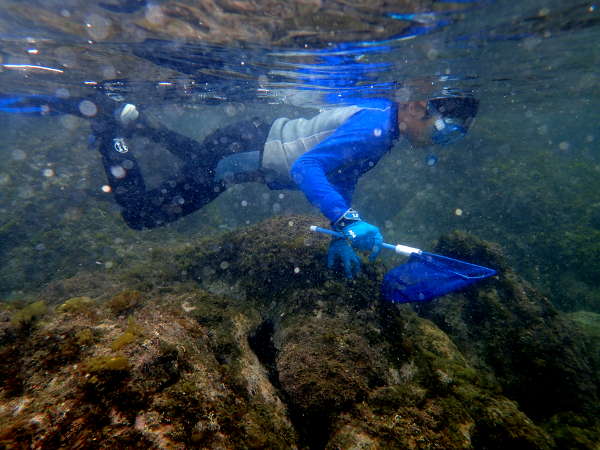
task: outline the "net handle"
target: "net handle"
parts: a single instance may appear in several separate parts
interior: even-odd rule
[[[480,275],[471,276],[446,268],[442,268],[447,272],[449,272],[466,280],[471,280],[484,279],[496,273],[495,270],[445,256],[424,252],[419,249],[399,244],[395,245],[384,243],[383,242],[382,247],[395,251],[395,253],[407,256],[414,254],[431,257],[436,260],[445,260],[449,262],[456,262],[484,272]],[[344,239],[345,237],[342,233],[313,225],[309,227],[311,231],[330,235],[335,237]]]
[[[419,249],[399,244],[398,245],[394,245],[386,243],[382,243],[382,247],[395,251],[395,253],[407,256],[409,256],[414,253],[419,254],[424,253]],[[331,230],[313,225],[309,227],[311,231],[330,235],[335,237],[344,239],[345,237],[342,233]]]

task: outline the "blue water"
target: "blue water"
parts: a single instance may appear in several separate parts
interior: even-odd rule
[[[0,6],[0,94],[34,94],[81,99],[97,91],[132,102],[164,124],[198,140],[217,127],[257,114],[267,120],[282,116],[314,115],[315,108],[351,102],[358,97],[394,97],[412,101],[451,92],[471,93],[481,101],[480,114],[468,138],[458,147],[394,153],[365,177],[356,193],[357,206],[384,230],[387,240],[427,247],[443,232],[459,228],[500,243],[523,273],[548,291],[564,288],[569,299],[585,294],[587,309],[599,301],[594,269],[581,276],[583,259],[600,257],[593,243],[598,227],[598,158],[600,31],[600,5],[592,1],[487,1],[355,2],[237,2],[49,1],[4,1]],[[298,192],[272,192],[255,184],[236,186],[208,208],[164,230],[136,233],[125,228],[110,197],[101,191],[105,182],[97,154],[87,146],[88,124],[73,117],[33,117],[7,113],[0,117],[3,159],[0,163],[1,291],[8,299],[85,267],[106,270],[131,258],[139,258],[156,243],[180,242],[192,231],[206,234],[245,225],[282,212],[316,213]],[[177,163],[152,146],[145,151],[148,183]],[[573,247],[589,245],[580,255]],[[565,308],[578,309],[570,299]]]

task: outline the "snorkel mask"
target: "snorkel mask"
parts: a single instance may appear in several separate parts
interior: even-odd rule
[[[431,99],[427,102],[426,111],[426,118],[435,117],[431,138],[433,144],[444,145],[449,145],[459,140],[465,136],[477,113],[479,101],[472,97],[441,97]]]

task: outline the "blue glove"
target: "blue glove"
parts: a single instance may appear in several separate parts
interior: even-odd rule
[[[360,251],[371,252],[369,259],[371,262],[375,260],[381,251],[383,240],[382,234],[378,228],[366,222],[360,220],[349,224],[342,228],[340,230],[353,247]]]
[[[338,260],[340,260],[344,269],[345,274],[347,278],[351,279],[359,273],[361,264],[359,258],[352,249],[349,243],[343,239],[334,239],[330,244],[328,255],[328,267],[333,268]]]

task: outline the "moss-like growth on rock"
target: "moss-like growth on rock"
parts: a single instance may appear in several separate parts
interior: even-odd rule
[[[90,297],[84,296],[74,297],[67,300],[56,308],[58,312],[73,313],[80,313],[88,311],[95,303]]]
[[[537,419],[548,419],[558,412],[567,410],[591,413],[599,405],[598,378],[593,355],[586,349],[586,341],[580,330],[558,312],[546,298],[521,279],[502,261],[502,257],[497,248],[463,233],[453,233],[442,237],[436,251],[461,259],[468,259],[474,262],[500,268],[500,276],[481,284],[475,289],[452,295],[419,307],[420,313],[434,322],[449,335],[461,351],[485,373],[493,374],[509,397],[517,400],[525,412]]]
[[[11,318],[11,323],[16,326],[24,326],[32,323],[37,320],[45,314],[46,314],[48,308],[44,301],[36,301],[15,312]]]
[[[96,374],[106,372],[120,372],[129,370],[130,366],[127,357],[120,355],[114,356],[100,356],[87,359],[83,363],[83,371],[92,374]]]
[[[75,334],[75,338],[78,345],[83,346],[89,346],[93,344],[96,340],[96,339],[93,332],[88,328],[79,331]]]
[[[103,286],[121,293],[108,302],[111,314],[49,314],[35,327],[17,329],[6,322],[0,379],[0,445],[72,448],[99,441],[116,447],[157,446],[172,448],[564,448],[570,442],[578,448],[590,448],[600,435],[592,402],[598,385],[589,355],[591,334],[577,328],[507,266],[497,248],[461,232],[440,240],[440,250],[454,256],[500,269],[500,276],[424,306],[394,305],[381,301],[379,291],[384,268],[378,264],[368,265],[357,279],[348,281],[324,269],[327,239],[309,233],[312,218],[282,217],[213,239],[192,240],[185,247],[158,250],[146,264],[104,279],[83,276],[69,281],[70,289],[46,298],[50,304],[85,293],[99,298]],[[80,280],[96,281],[93,291],[76,292]],[[134,309],[134,314],[124,324],[123,315]],[[143,345],[134,346],[144,336]]]
[[[125,290],[114,296],[106,303],[108,307],[113,313],[118,315],[128,311],[135,307],[140,303],[142,299],[142,295],[139,291],[135,290]]]
[[[137,325],[133,317],[129,316],[127,324],[127,327],[123,334],[111,343],[111,349],[114,351],[119,351],[124,347],[134,342],[143,336],[143,331],[141,327]]]

